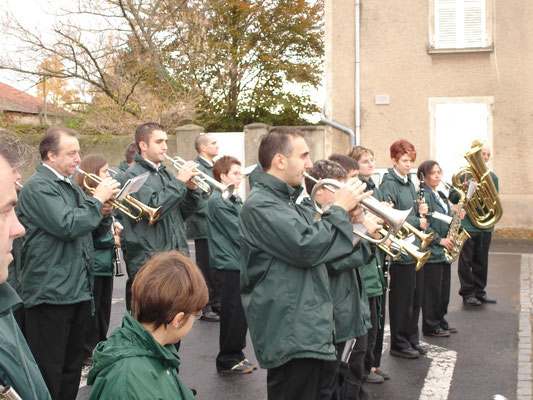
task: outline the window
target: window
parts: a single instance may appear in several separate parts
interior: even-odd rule
[[[430,22],[431,26],[430,33],[430,49],[439,52],[439,50],[471,51],[474,49],[489,50],[492,44],[489,33],[488,13],[486,0],[429,0],[433,7],[430,7]]]
[[[467,165],[466,159],[461,155],[468,151],[473,140],[480,139],[492,147],[492,111],[493,97],[465,97],[461,98],[429,98],[430,124],[430,157],[439,162],[443,171],[444,180],[450,183],[452,174],[456,172],[459,167]]]

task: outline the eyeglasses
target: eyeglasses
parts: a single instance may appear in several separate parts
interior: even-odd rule
[[[239,171],[235,171],[231,173],[231,175],[236,176],[242,176],[242,173]]]

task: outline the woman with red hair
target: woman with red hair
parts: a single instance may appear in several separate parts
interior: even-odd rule
[[[415,272],[415,260],[403,251],[401,257],[393,262],[390,267],[389,315],[391,335],[390,355],[411,359],[417,358],[426,353],[425,349],[419,345],[419,338],[418,321],[422,302],[423,290],[423,269]],[[380,189],[382,193],[384,200],[392,202],[395,209],[402,210],[412,209],[407,221],[413,226],[422,230],[427,229],[427,222],[425,218],[419,218],[418,214],[427,214],[427,204],[419,205],[417,192],[409,174],[416,159],[416,151],[413,145],[407,140],[400,140],[393,143],[390,148],[390,153],[393,166],[384,176]],[[410,241],[415,240],[414,245],[419,245],[417,238],[413,237],[406,240]]]

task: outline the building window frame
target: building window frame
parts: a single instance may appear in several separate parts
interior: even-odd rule
[[[493,35],[493,2],[490,0],[429,0],[429,19],[428,23],[429,31],[429,35],[428,54],[446,53],[481,52],[490,52],[494,50]],[[437,21],[440,9],[445,11],[446,7],[449,10],[453,8],[454,15],[448,17],[455,18],[456,28],[454,32],[456,33],[456,40],[454,45],[450,43],[446,44],[444,40],[440,41],[437,37],[438,33]],[[468,13],[467,8],[469,2],[470,10],[478,4],[481,9],[479,12],[482,20],[477,22],[482,26],[478,27],[481,31],[479,46],[467,41],[465,32],[467,23],[466,21]],[[452,4],[455,3],[455,8]]]

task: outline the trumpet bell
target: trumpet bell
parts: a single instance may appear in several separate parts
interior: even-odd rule
[[[234,184],[228,184],[222,191],[222,197],[225,201],[226,200],[231,197],[234,191]]]

